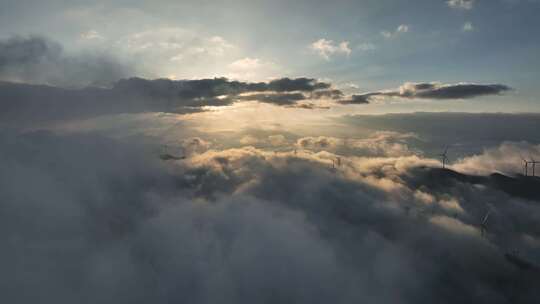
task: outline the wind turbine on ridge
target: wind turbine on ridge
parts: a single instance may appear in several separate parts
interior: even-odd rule
[[[441,157],[442,161],[442,168],[444,169],[446,168],[446,164],[448,160],[447,151],[448,153],[448,146],[447,146],[443,153],[439,155]]]
[[[535,174],[535,168],[537,164],[540,164],[540,162],[538,161],[537,161],[531,157],[530,156],[531,160],[528,163],[532,165],[532,175],[534,178]]]
[[[521,158],[522,160],[524,165],[523,168],[523,172],[525,176],[528,176],[528,173],[529,161],[528,161],[522,157]]]

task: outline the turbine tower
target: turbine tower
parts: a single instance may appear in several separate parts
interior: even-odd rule
[[[442,163],[442,167],[443,169],[446,168],[446,164],[448,160],[447,154],[448,150],[448,148],[447,146],[443,153],[439,155],[441,157]]]

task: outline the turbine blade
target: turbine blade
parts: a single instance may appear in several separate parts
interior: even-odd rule
[[[482,223],[484,226],[487,222],[491,211],[488,211],[488,212],[485,216],[482,222]]]

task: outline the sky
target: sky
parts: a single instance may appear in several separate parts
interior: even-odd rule
[[[118,1],[0,1],[0,270],[0,303],[193,303],[346,303],[537,303],[540,296],[540,143],[539,35],[539,0],[295,1]]]
[[[536,17],[540,3],[534,0],[456,1],[331,1],[173,1],[47,1],[1,1],[0,37],[10,37],[14,35],[40,35],[59,43],[66,51],[113,57],[131,68],[130,76],[185,79],[216,77],[256,81],[282,77],[309,77],[331,81],[337,87],[357,93],[393,89],[407,82],[475,83],[504,84],[514,89],[503,97],[483,97],[473,102],[445,101],[427,104],[415,102],[363,110],[367,112],[398,112],[416,110],[490,112],[527,112],[539,110],[537,85],[539,40],[534,33],[540,22]]]

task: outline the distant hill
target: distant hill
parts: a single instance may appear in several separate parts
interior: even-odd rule
[[[452,183],[462,183],[482,185],[494,189],[502,191],[512,196],[535,201],[540,201],[540,177],[517,175],[513,177],[497,173],[486,176],[470,175],[465,174],[449,169],[426,167],[417,167],[411,176],[405,178],[406,182],[415,187],[419,187],[423,185],[436,190],[442,190]]]

